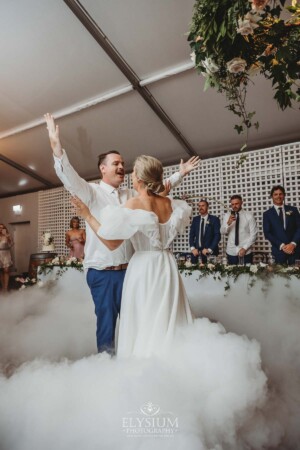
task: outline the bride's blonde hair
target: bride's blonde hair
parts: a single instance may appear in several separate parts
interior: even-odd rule
[[[153,157],[144,155],[141,155],[135,160],[134,167],[136,177],[144,183],[146,189],[149,194],[159,193],[165,190],[163,183],[163,167],[160,161]]]

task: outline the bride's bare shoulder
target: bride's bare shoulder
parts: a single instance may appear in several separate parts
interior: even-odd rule
[[[141,207],[141,202],[139,198],[134,197],[127,200],[127,201],[125,205],[126,208],[133,209],[139,209],[140,205]]]

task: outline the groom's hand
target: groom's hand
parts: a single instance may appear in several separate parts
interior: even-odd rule
[[[59,136],[59,129],[58,125],[55,125],[54,119],[52,115],[48,113],[44,115],[44,116],[47,126],[49,137],[51,147],[55,156],[60,157],[63,155],[62,148]]]

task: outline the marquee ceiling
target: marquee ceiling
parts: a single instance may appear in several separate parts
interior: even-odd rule
[[[237,152],[243,143],[242,139],[233,129],[235,120],[225,107],[225,99],[212,90],[203,93],[204,79],[193,71],[186,34],[192,16],[193,0],[56,0],[15,0],[8,2],[2,1],[0,20],[1,57],[0,86],[0,198],[60,185],[53,168],[53,161],[43,118],[43,113],[52,112],[60,126],[61,139],[73,165],[82,177],[88,179],[97,178],[97,155],[110,149],[118,149],[124,156],[128,171],[138,154],[150,154],[161,159],[164,164],[173,164],[194,154],[204,158]],[[262,148],[300,140],[299,110],[280,111],[273,99],[272,87],[264,78],[256,77],[254,86],[249,89],[249,110],[257,110],[257,119],[260,123],[259,130],[250,133],[249,149]]]

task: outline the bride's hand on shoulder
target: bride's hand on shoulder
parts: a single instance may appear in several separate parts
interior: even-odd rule
[[[78,198],[79,197],[73,196],[75,197],[71,197],[71,203],[75,209],[76,213],[76,214],[80,216],[86,220],[91,214],[89,209],[87,205]]]

